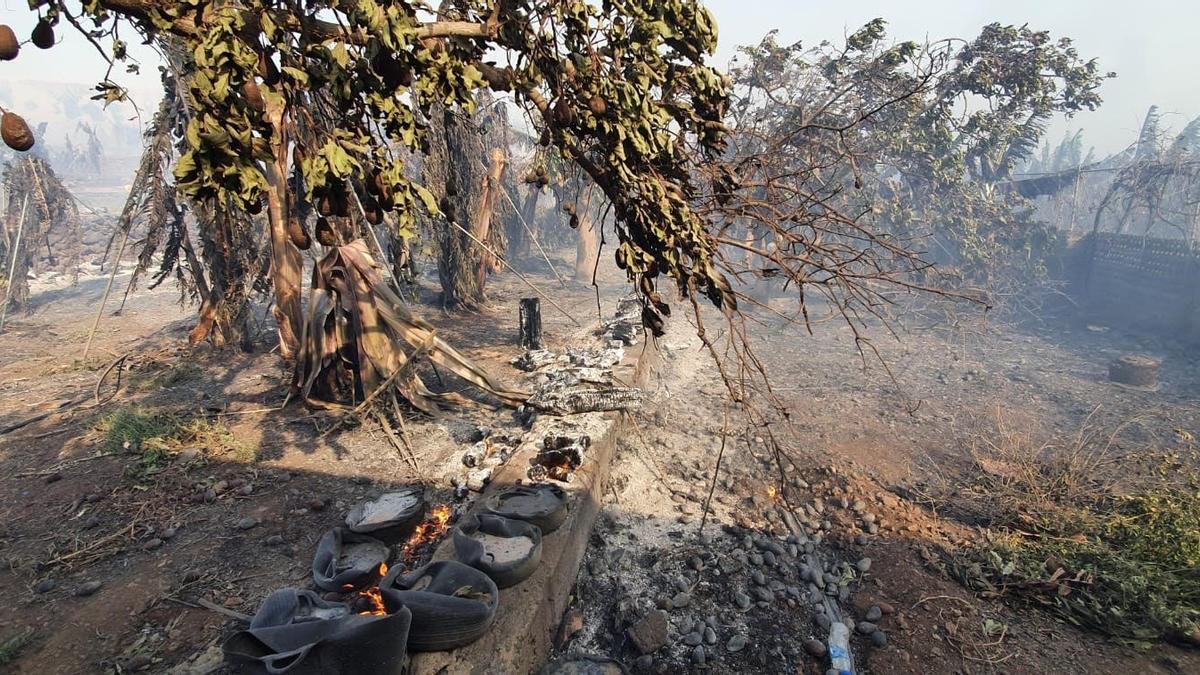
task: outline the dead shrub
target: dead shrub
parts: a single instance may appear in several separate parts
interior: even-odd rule
[[[951,554],[951,572],[965,584],[983,595],[1019,599],[1050,609],[1069,622],[1099,631],[1129,643],[1145,646],[1163,638],[1200,646],[1200,493],[1200,457],[1189,434],[1178,432],[1173,448],[1139,444],[1139,451],[1122,453],[1119,441],[1140,420],[1132,420],[1103,432],[1092,413],[1075,436],[1060,442],[1035,441],[1028,432],[998,424],[995,432],[977,440],[972,453],[979,471],[972,484],[947,500],[948,508],[968,511],[988,526],[982,545]]]

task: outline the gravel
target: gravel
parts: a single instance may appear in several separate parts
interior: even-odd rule
[[[804,641],[803,645],[806,652],[813,657],[819,659],[823,659],[827,652],[826,646],[822,641],[815,639],[809,639]]]
[[[727,642],[726,649],[730,652],[736,652],[740,651],[746,647],[748,640],[744,635],[736,634]]]
[[[90,596],[97,592],[102,586],[102,582],[98,581],[88,581],[80,585],[74,589],[73,594],[78,597],[85,597]]]
[[[740,591],[734,593],[734,601],[738,608],[743,609],[748,609],[752,604],[751,598],[746,594]]]
[[[629,628],[627,632],[634,644],[642,654],[648,654],[657,650],[666,643],[669,622],[667,614],[660,610],[652,611],[640,621]]]

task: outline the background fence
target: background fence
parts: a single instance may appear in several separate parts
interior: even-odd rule
[[[1085,237],[1071,247],[1067,267],[1075,294],[1090,320],[1141,332],[1200,342],[1200,293],[1200,248],[1184,240],[1101,233]]]

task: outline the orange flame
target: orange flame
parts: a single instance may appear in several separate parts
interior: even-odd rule
[[[447,530],[451,516],[451,508],[447,505],[440,505],[434,508],[429,518],[415,529],[413,533],[401,548],[401,557],[410,558],[418,547],[438,539]]]
[[[376,616],[385,616],[387,613],[379,587],[377,585],[359,593],[359,597],[366,600],[370,607],[369,610],[360,612],[359,615]],[[388,567],[385,563],[380,563],[379,572],[381,578],[387,574]]]

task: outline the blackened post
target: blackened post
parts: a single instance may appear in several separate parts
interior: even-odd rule
[[[521,298],[519,306],[519,337],[520,345],[526,349],[543,349],[542,330],[542,324],[539,298]]]

